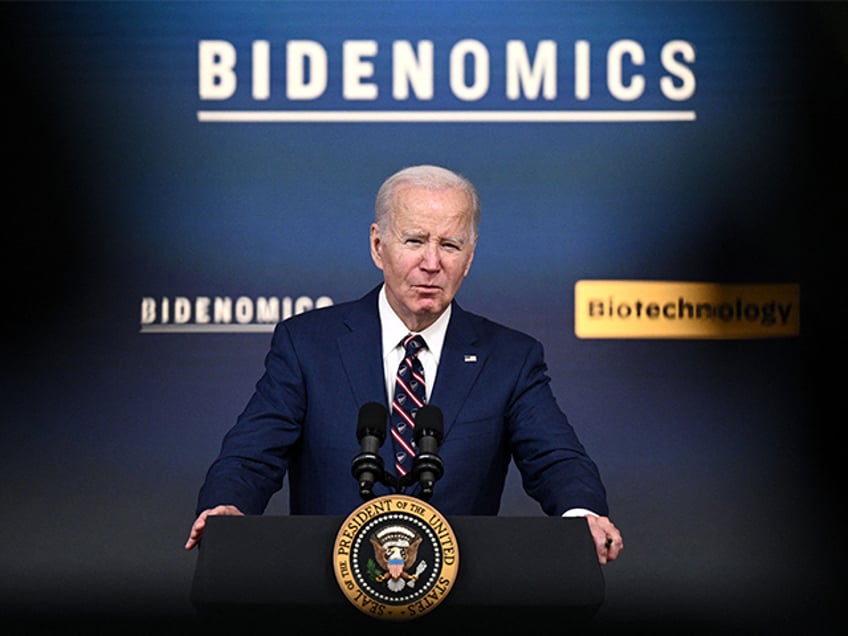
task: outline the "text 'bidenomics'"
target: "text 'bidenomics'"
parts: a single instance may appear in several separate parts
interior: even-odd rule
[[[262,102],[302,104],[325,98],[361,103],[446,100],[464,103],[509,102],[568,102],[584,106],[595,97],[631,105],[646,96],[678,104],[692,98],[696,89],[696,47],[685,39],[672,39],[648,46],[634,39],[621,39],[600,46],[582,38],[565,44],[549,38],[533,42],[513,39],[494,45],[469,37],[440,48],[431,40],[394,40],[386,44],[373,39],[350,39],[332,44],[306,39],[293,39],[280,42],[258,39],[240,47],[225,39],[205,39],[198,41],[198,93],[201,100],[219,103],[236,97]]]

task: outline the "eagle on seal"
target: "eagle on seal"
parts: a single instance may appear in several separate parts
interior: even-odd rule
[[[389,579],[386,584],[391,591],[401,591],[406,585],[413,586],[422,570],[426,568],[426,564],[421,563],[414,573],[408,572],[417,562],[418,549],[423,539],[406,529],[401,533],[396,527],[394,532],[377,535],[383,535],[382,543],[379,536],[372,536],[370,541],[374,550],[374,555],[378,565],[387,572],[377,578],[377,583]]]

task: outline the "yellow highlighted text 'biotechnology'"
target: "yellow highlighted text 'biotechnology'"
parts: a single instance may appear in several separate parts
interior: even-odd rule
[[[725,339],[791,337],[800,335],[800,284],[736,284],[666,281],[601,280],[580,280],[575,285],[575,334],[580,338],[634,338]]]

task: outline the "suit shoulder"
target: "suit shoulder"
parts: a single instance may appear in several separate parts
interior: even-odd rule
[[[529,334],[515,328],[493,320],[484,316],[465,311],[465,316],[473,326],[479,337],[501,343],[507,342],[517,346],[522,346],[527,347],[541,344],[536,338]]]
[[[276,331],[286,331],[294,337],[301,336],[321,335],[325,336],[336,331],[352,321],[356,324],[368,322],[377,316],[376,301],[376,295],[373,291],[358,299],[345,301],[327,306],[310,310],[290,317],[277,325]]]
[[[354,301],[347,301],[340,303],[312,309],[288,318],[282,322],[290,329],[295,330],[308,329],[316,325],[323,325],[338,321],[343,320],[348,311],[350,306]]]

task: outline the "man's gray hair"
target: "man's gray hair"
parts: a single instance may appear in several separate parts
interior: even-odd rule
[[[461,189],[469,195],[471,207],[471,243],[475,242],[478,236],[481,213],[481,206],[479,196],[475,187],[467,178],[448,169],[433,165],[418,165],[405,168],[397,172],[384,181],[377,194],[375,205],[375,222],[378,226],[382,234],[387,234],[391,210],[394,202],[394,194],[400,186],[415,186],[436,189]]]

